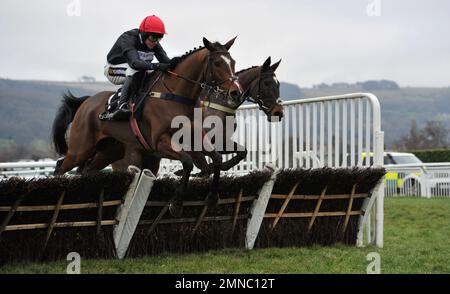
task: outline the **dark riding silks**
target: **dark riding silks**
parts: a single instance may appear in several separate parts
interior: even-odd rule
[[[117,40],[108,54],[107,59],[108,63],[115,65],[124,63],[128,63],[134,70],[150,70],[154,69],[151,63],[153,56],[161,63],[169,63],[170,59],[160,44],[158,42],[153,49],[150,49],[146,46],[138,29],[133,29],[122,34]]]

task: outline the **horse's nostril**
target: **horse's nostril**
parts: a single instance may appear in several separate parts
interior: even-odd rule
[[[281,112],[276,112],[275,111],[274,116],[277,116],[281,118],[283,117],[283,113]]]

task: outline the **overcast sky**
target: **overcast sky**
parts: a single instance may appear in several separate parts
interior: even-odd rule
[[[106,61],[106,55],[121,32],[138,27],[145,15],[156,14],[163,19],[169,34],[163,39],[162,44],[171,58],[201,44],[202,36],[224,43],[238,34],[236,42],[230,51],[237,63],[237,70],[261,63],[270,55],[273,61],[283,58],[277,73],[279,80],[294,83],[306,87],[325,82],[353,82],[371,79],[388,79],[397,81],[401,86],[450,86],[450,0],[309,0],[283,0],[269,1],[223,0],[219,1],[157,0],[127,1],[105,0],[0,0],[0,77],[17,79],[76,80],[83,75],[93,76],[98,80],[106,80],[103,75],[103,67]]]

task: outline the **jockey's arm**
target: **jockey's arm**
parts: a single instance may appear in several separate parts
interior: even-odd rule
[[[167,70],[168,64],[164,63],[153,63],[149,62],[139,59],[139,56],[136,50],[128,50],[126,54],[126,58],[128,63],[130,67],[138,71],[151,70]]]
[[[139,71],[144,70],[153,70],[155,66],[151,63],[140,59],[138,53],[136,49],[131,49],[127,51],[126,50],[125,57],[127,61],[127,62],[130,66],[132,68]]]
[[[155,54],[155,56],[161,64],[162,63],[168,63],[172,60],[167,56],[167,54],[160,44],[158,43],[153,50],[154,50]]]
[[[151,63],[144,60],[140,59],[139,54],[135,46],[135,42],[134,38],[130,35],[126,33],[122,34],[117,42],[120,42],[120,46],[122,49],[122,53],[130,67],[138,71],[150,70],[154,70],[156,66]]]

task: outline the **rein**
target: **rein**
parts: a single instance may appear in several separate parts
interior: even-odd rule
[[[259,109],[265,112],[270,112],[276,106],[276,102],[273,106],[270,107],[264,104],[264,103],[260,98],[260,88],[261,78],[267,76],[275,77],[275,75],[271,73],[262,73],[255,77],[252,81],[253,86],[251,86],[248,90],[243,93],[244,98],[241,103],[234,108],[229,107],[224,105],[212,102],[208,91],[207,97],[209,97],[208,101],[201,101],[201,106],[217,110],[234,115],[239,107],[246,101],[259,105]],[[246,93],[252,93],[256,86],[258,86],[258,91],[255,99]],[[282,101],[279,99],[277,103],[282,104]],[[257,79],[259,83],[254,83]],[[216,93],[216,98],[218,95]]]
[[[184,80],[193,84],[199,85],[201,88],[207,90],[208,92],[212,91],[216,93],[216,94],[223,93],[227,93],[227,91],[220,88],[221,85],[228,81],[229,81],[233,82],[238,80],[238,76],[233,76],[217,83],[215,83],[214,79],[212,82],[215,84],[209,84],[205,82],[202,83],[192,79],[183,76],[176,73],[172,71],[168,70],[166,72],[176,77]],[[209,57],[213,54],[225,54],[229,55],[231,54],[227,51],[213,51],[215,52],[210,52],[208,55],[208,67],[212,78],[213,76],[212,68],[210,65],[210,61]]]
[[[198,105],[200,100],[199,97],[194,100],[181,96],[170,93],[153,92],[152,89],[157,82],[163,77],[163,72],[155,79],[155,80],[145,93],[145,97],[149,96],[152,98],[157,98],[174,101],[183,104],[194,107]],[[220,84],[221,85],[228,81],[234,82],[238,80],[238,77],[233,75],[233,76],[218,83],[216,83],[213,79],[214,85],[209,84],[205,82],[199,82],[181,75],[169,70],[165,71],[169,74],[193,84],[199,85],[203,89],[207,91],[207,96],[210,97],[209,93],[212,92],[211,91],[215,93],[217,98],[221,94],[229,93],[227,91],[220,88]],[[216,103],[209,101],[201,102],[202,106],[208,107],[228,113],[235,114],[237,108],[235,109]],[[213,78],[212,66],[211,68],[209,56],[213,54],[225,54],[230,55],[229,51],[216,51],[208,53],[208,65],[211,76]],[[170,90],[164,82],[164,86],[170,91]],[[244,102],[243,100],[238,107]],[[206,72],[208,69],[205,69]]]

